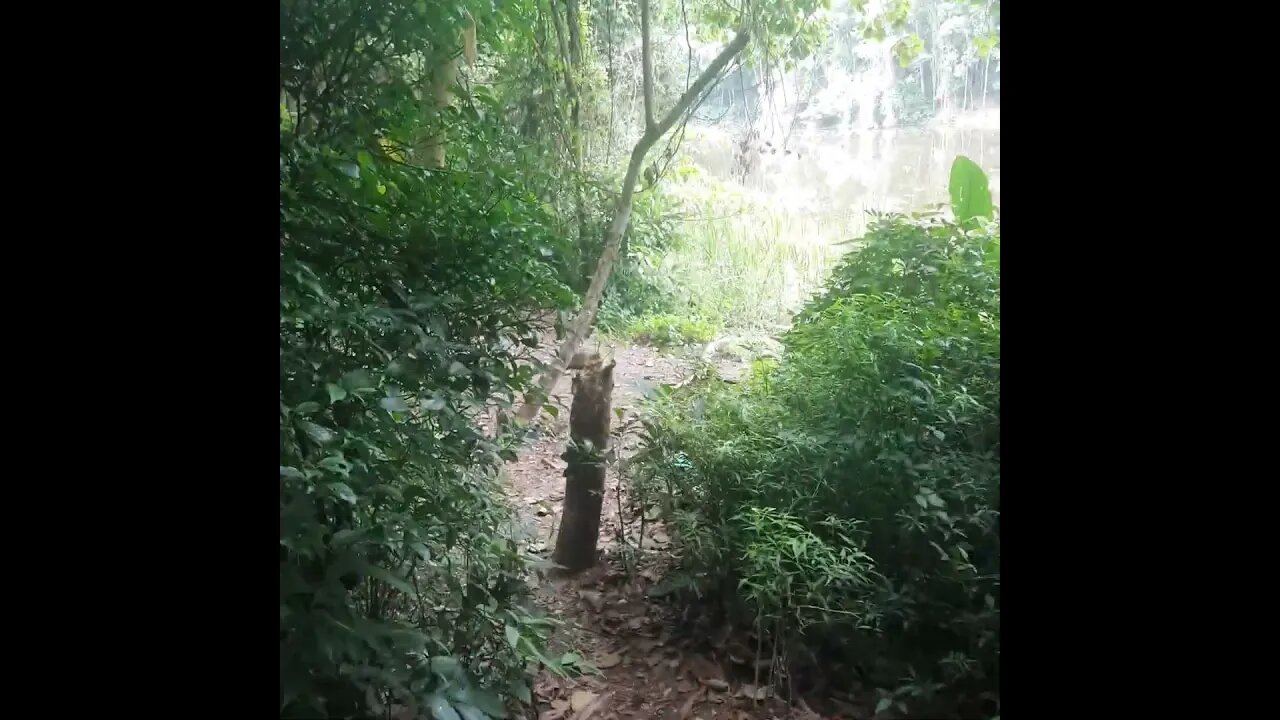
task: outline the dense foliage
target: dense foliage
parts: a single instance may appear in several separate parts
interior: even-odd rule
[[[999,712],[999,225],[982,220],[885,216],[874,221],[859,250],[850,254],[786,336],[782,362],[760,362],[745,387],[718,383],[668,396],[655,407],[645,451],[637,457],[635,483],[662,492],[685,549],[683,581],[701,593],[722,599],[727,608],[781,648],[794,675],[806,675],[821,667],[837,682],[861,681],[887,689],[877,711],[929,716],[955,710]]]
[[[552,316],[574,309],[601,254],[627,156],[643,129],[638,2],[444,0],[281,0],[280,169],[280,700],[282,717],[352,717],[407,704],[426,717],[472,720],[507,716],[517,700],[529,703],[528,662],[558,667],[543,654],[550,623],[528,607],[528,558],[498,480],[502,463],[514,457],[515,439],[479,420],[493,408],[507,409],[534,381],[530,353]],[[671,398],[660,410],[638,469],[666,487],[696,585],[736,599],[757,628],[799,654],[798,640],[840,665],[862,664],[879,682],[927,697],[937,688],[998,692],[998,538],[998,227],[886,217],[799,318],[781,365],[763,366],[749,385]],[[705,220],[722,213],[723,199],[693,200],[661,188],[674,175],[682,127],[653,147],[600,322],[654,345],[706,342],[725,325],[769,325],[796,303],[762,301],[748,267],[818,276],[826,266],[776,239],[780,226],[747,218],[727,234],[719,224],[681,225],[695,209]],[[763,73],[783,54],[791,66],[821,42],[826,1],[734,3],[663,3],[653,16],[658,107],[668,107],[707,63],[707,49],[689,41],[733,34],[740,14],[752,28],[752,45],[735,69]],[[669,259],[681,247],[690,261],[676,272]],[[918,673],[918,683],[897,682],[906,667]]]
[[[507,5],[503,15],[485,11],[488,4],[282,0],[280,171],[280,594],[282,716],[352,716],[391,702],[432,709],[436,717],[502,717],[504,696],[529,696],[523,673],[527,658],[537,656],[544,624],[523,610],[525,560],[506,530],[511,515],[497,492],[496,469],[511,452],[506,439],[481,433],[474,416],[490,401],[510,402],[531,378],[520,349],[536,344],[537,313],[573,303],[568,278],[565,220],[537,195],[558,182],[526,159],[538,149],[526,146],[489,107],[497,100],[477,87],[455,106],[433,109],[423,88],[434,69],[463,46],[469,17],[476,18],[482,47],[498,38],[513,43],[527,22],[521,5]],[[450,158],[448,168],[424,168],[429,145],[444,138]]]

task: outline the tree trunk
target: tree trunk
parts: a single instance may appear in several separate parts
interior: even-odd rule
[[[621,242],[629,223],[635,187],[647,153],[684,115],[731,61],[746,47],[750,34],[745,26],[738,30],[734,38],[704,70],[659,123],[647,122],[644,134],[633,149],[612,220],[606,232],[604,247],[579,313],[575,318],[551,366],[539,381],[538,387],[529,392],[517,414],[519,421],[528,422],[536,416],[550,390],[563,374],[565,366],[592,326],[608,280],[619,255]],[[644,86],[652,88],[652,60],[648,40],[648,0],[641,0],[641,6],[644,54],[642,58],[643,72],[648,81]],[[652,109],[646,107],[646,118],[653,117]],[[651,94],[646,93],[646,104],[651,101]]]
[[[452,101],[451,90],[458,77],[458,56],[451,51],[439,57],[430,75],[428,97],[424,100],[426,118],[428,126],[439,125],[444,110]],[[423,139],[418,150],[423,154],[425,167],[436,169],[443,168],[445,163],[444,132],[441,128],[428,133]],[[470,67],[474,65],[476,57],[476,25],[474,19],[468,13],[462,36],[463,45],[462,55]]]
[[[608,447],[614,362],[602,366],[596,355],[595,361],[574,379],[570,423],[570,446],[562,456],[567,462],[564,506],[553,558],[554,562],[572,571],[582,570],[595,564],[604,491],[606,467],[604,455]]]
[[[990,70],[990,51],[984,61],[982,96],[982,106],[984,110],[987,105],[988,85],[988,81]]]

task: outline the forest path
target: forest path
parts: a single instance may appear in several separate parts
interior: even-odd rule
[[[813,720],[819,717],[806,709],[791,708],[752,685],[754,653],[726,632],[684,621],[682,609],[663,602],[654,591],[674,558],[667,552],[672,540],[652,512],[644,521],[619,482],[616,462],[607,473],[599,540],[600,559],[595,567],[575,575],[552,572],[538,581],[534,598],[551,617],[563,623],[551,641],[555,655],[570,651],[580,654],[587,671],[574,678],[561,678],[543,668],[535,681],[534,694],[538,720]],[[562,409],[555,418],[543,412],[537,433],[506,468],[508,495],[518,510],[534,553],[550,560],[564,500],[564,461],[560,457],[568,437],[571,378],[568,372],[552,391],[550,402]],[[623,410],[623,420],[613,417],[614,445],[622,458],[631,455],[640,444],[634,431],[619,436],[618,428],[632,426],[643,397],[663,384],[677,384],[694,373],[698,352],[666,355],[648,347],[617,345],[610,352],[616,362],[613,408]],[[634,548],[643,528],[643,550],[632,574],[627,571],[624,545]],[[738,375],[740,363],[722,362],[721,375]]]

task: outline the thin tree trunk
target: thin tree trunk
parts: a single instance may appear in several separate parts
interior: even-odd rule
[[[736,35],[698,77],[660,122],[653,122],[653,73],[649,31],[649,0],[640,0],[642,23],[642,68],[644,76],[646,130],[632,151],[612,220],[606,232],[604,247],[579,313],[573,321],[552,365],[542,377],[537,388],[532,390],[517,413],[519,419],[527,423],[536,416],[550,390],[558,381],[566,365],[593,324],[608,280],[619,255],[622,238],[627,228],[632,210],[634,191],[647,153],[683,116],[727,66],[747,45],[751,35],[745,25],[736,31]]]
[[[990,70],[990,53],[989,51],[984,63],[983,77],[982,98],[982,107],[984,110],[987,106],[988,88],[988,81]]]
[[[580,256],[585,257],[589,245],[587,241],[588,232],[585,209],[585,200],[582,183],[583,168],[582,137],[580,122],[580,97],[576,83],[581,64],[581,40],[578,4],[577,0],[564,0],[564,17],[557,11],[556,0],[551,0],[550,7],[564,73],[564,81],[569,104],[567,121],[569,136],[566,143],[574,173],[575,213],[578,229],[577,245]],[[585,277],[585,262],[578,269],[579,274],[575,284]]]

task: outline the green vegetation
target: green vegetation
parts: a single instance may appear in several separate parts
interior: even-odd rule
[[[628,339],[665,345],[708,341],[699,338],[729,329],[771,332],[786,324],[826,276],[839,257],[839,243],[856,224],[856,218],[832,218],[770,204],[685,166],[672,173],[669,187],[652,191],[637,203],[637,217],[626,247],[627,254],[599,315],[602,330]],[[690,333],[679,329],[690,322],[701,330]]]
[[[716,328],[709,323],[669,314],[647,316],[631,324],[627,330],[628,335],[637,343],[665,347],[710,342],[715,336]]]
[[[496,14],[480,3],[445,5],[381,0],[375,4],[286,2],[282,2],[282,111],[280,135],[280,593],[282,716],[350,716],[393,702],[432,707],[436,717],[504,717],[503,697],[529,697],[525,662],[539,657],[548,624],[526,610],[525,558],[505,531],[512,514],[501,498],[495,471],[512,453],[509,440],[481,434],[473,415],[489,401],[510,403],[533,374],[518,358],[519,347],[536,344],[535,311],[569,306],[575,298],[563,281],[573,271],[554,259],[572,256],[563,219],[536,193],[555,179],[528,162],[529,149],[488,108],[500,100],[476,87],[460,109],[425,115],[416,92],[423,72],[465,42],[468,10],[480,25],[482,42],[519,40],[528,9],[510,5]],[[430,168],[430,142],[446,137],[455,159],[447,170]]]
[[[934,217],[881,216],[872,223],[861,250],[849,254],[785,336],[782,362],[761,362],[743,387],[716,382],[670,395],[659,403],[648,426],[647,448],[634,460],[635,481],[649,493],[660,493],[682,541],[684,584],[723,602],[731,620],[746,623],[788,653],[788,662],[820,667],[838,681],[860,680],[886,689],[883,707],[932,718],[968,702],[967,711],[999,712],[999,225],[980,218],[963,218],[962,224]],[[958,187],[979,187],[972,164],[961,157],[954,177]]]
[[[533,712],[532,671],[577,672],[594,667],[574,651],[548,653],[558,623],[539,611],[529,582],[547,562],[531,553],[501,473],[523,448],[510,411],[541,382],[532,350],[576,311],[588,326],[605,276],[599,330],[656,346],[703,344],[726,332],[749,331],[722,352],[749,357],[783,326],[785,353],[760,361],[740,386],[704,379],[658,401],[628,479],[662,504],[682,563],[675,581],[711,599],[785,659],[791,678],[813,669],[882,689],[881,713],[999,712],[999,231],[985,177],[973,162],[957,162],[951,181],[955,219],[879,215],[845,255],[863,223],[761,199],[688,163],[679,152],[686,122],[742,80],[828,56],[834,27],[841,42],[939,25],[919,46],[944,47],[946,18],[963,13],[990,56],[992,5],[888,4],[842,3],[835,23],[826,0],[692,0],[686,3],[579,0],[281,0],[280,175],[280,717],[388,717],[399,705],[436,720],[518,717]]]

